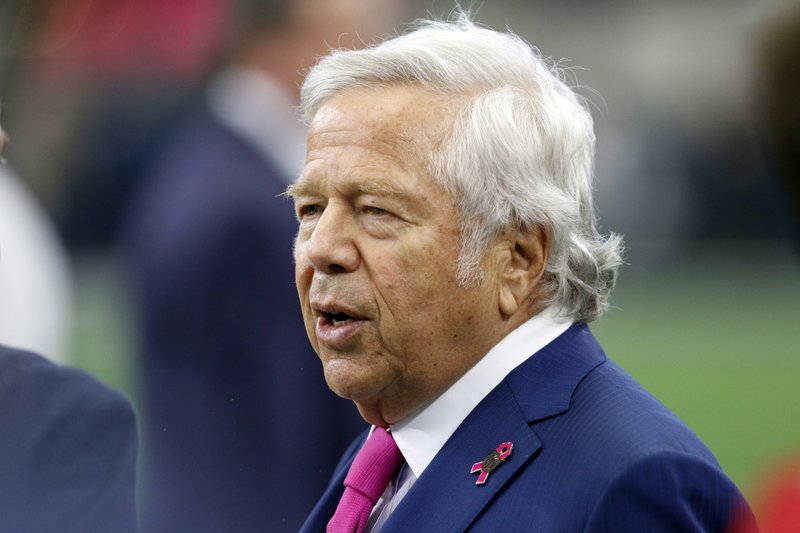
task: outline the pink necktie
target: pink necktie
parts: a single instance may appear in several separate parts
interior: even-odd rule
[[[376,427],[369,438],[356,456],[344,481],[345,489],[337,508],[327,527],[327,533],[361,533],[374,506],[403,462],[403,457],[391,435],[383,427]]]

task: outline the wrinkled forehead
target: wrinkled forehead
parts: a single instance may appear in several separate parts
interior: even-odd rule
[[[395,84],[389,85],[350,88],[337,93],[322,105],[310,123],[308,151],[313,150],[317,141],[329,141],[328,136],[347,132],[355,142],[369,142],[376,146],[385,145],[385,150],[405,150],[417,156],[421,163],[427,163],[435,149],[440,145],[453,123],[456,111],[462,99],[412,85]]]

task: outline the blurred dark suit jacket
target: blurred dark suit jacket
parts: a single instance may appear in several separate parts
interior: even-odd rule
[[[711,453],[692,431],[607,358],[586,325],[575,325],[510,373],[465,419],[389,518],[381,532],[512,532],[519,531],[554,532],[661,533],[755,531],[751,512],[738,490],[722,471]],[[323,532],[341,497],[344,477],[364,438],[360,437],[343,457],[331,484],[302,529],[303,533]],[[477,486],[471,468],[504,441],[513,443],[512,455],[490,475],[485,485]]]
[[[58,366],[36,354],[0,346],[0,532],[48,533],[52,532],[99,533],[136,531],[135,470],[138,443],[133,410],[125,398],[81,371]]]
[[[178,128],[156,161],[132,213],[127,237],[142,326],[142,346],[146,398],[145,435],[146,478],[143,506],[144,532],[296,531],[326,484],[341,452],[365,425],[352,404],[330,393],[306,335],[295,289],[292,246],[296,228],[292,202],[281,196],[288,181],[248,143],[229,130],[205,109],[200,109]]]

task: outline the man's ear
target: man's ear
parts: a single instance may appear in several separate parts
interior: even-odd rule
[[[511,316],[521,307],[530,302],[545,268],[548,256],[550,239],[549,234],[544,228],[538,226],[531,229],[520,229],[508,235],[504,242],[503,264],[499,276],[499,309],[504,316]]]

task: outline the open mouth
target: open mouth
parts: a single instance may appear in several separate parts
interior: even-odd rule
[[[355,321],[359,321],[360,317],[356,316],[351,310],[338,305],[331,305],[319,304],[313,306],[314,313],[318,316],[321,325],[337,327],[345,325]]]
[[[338,312],[340,313],[324,313],[324,317],[334,326],[340,326],[348,323],[353,321],[355,318],[345,313]]]
[[[351,347],[351,343],[368,320],[364,317],[356,315],[352,309],[335,304],[317,304],[312,306],[313,311],[317,318],[315,331],[317,340],[328,348],[344,350]]]
[[[311,302],[311,309],[316,318],[315,335],[320,344],[330,350],[345,351],[353,348],[353,344],[365,325],[369,322],[368,311],[363,314],[359,311],[359,307],[329,300]]]

